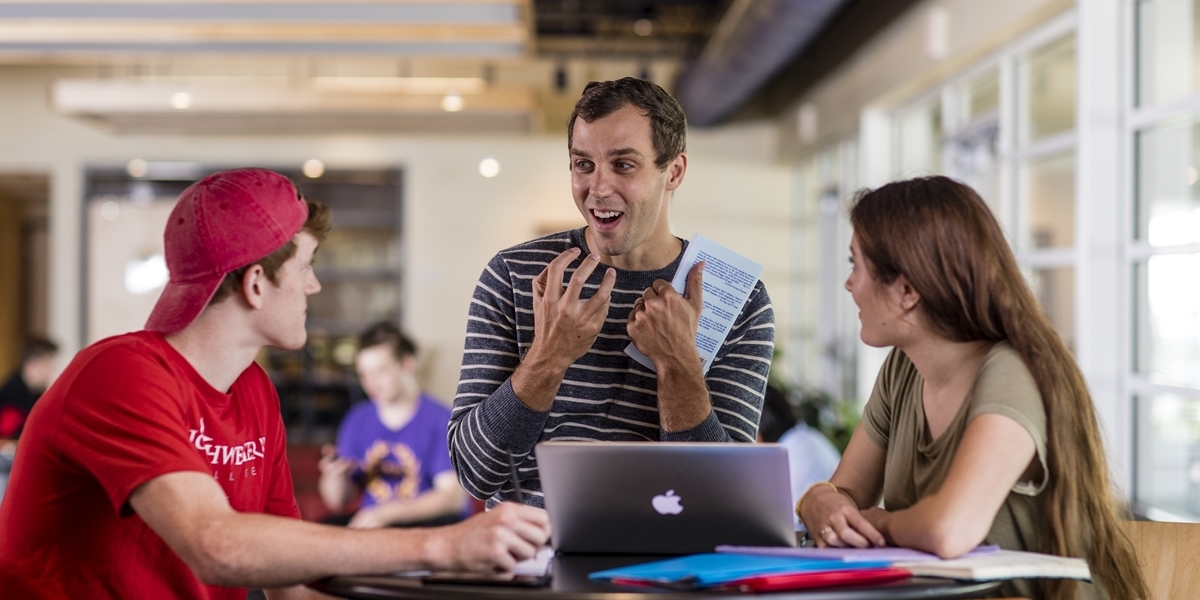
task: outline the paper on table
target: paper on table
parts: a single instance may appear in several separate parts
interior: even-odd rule
[[[811,548],[740,546],[723,545],[716,548],[717,553],[742,554],[772,556],[782,556],[817,559],[837,560],[848,563],[885,561],[894,562],[917,562],[942,560],[936,555],[908,548],[893,547],[877,548]],[[963,557],[967,557],[991,554],[1000,550],[998,545],[985,545],[976,548]]]
[[[703,362],[701,372],[706,373],[763,271],[763,266],[699,234],[695,234],[690,241],[672,281],[673,288],[681,294],[685,293],[687,275],[695,264],[701,261],[706,263],[703,272],[703,307],[700,317],[695,343]],[[656,370],[652,360],[641,352],[631,342],[625,350],[627,354],[652,371]]]
[[[989,554],[975,556],[969,555],[955,559],[919,562],[897,562],[892,565],[910,570],[914,576],[924,576],[979,581],[1036,578],[1065,578],[1091,581],[1090,569],[1084,559],[1021,551],[1000,550]]]
[[[541,577],[546,575],[549,571],[555,553],[552,547],[543,545],[533,557],[519,562],[514,568],[513,576],[528,576]]]

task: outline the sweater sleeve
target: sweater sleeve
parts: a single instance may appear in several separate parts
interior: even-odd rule
[[[496,256],[485,268],[474,291],[469,310],[462,367],[448,430],[448,443],[451,460],[461,485],[475,498],[488,499],[510,484],[508,463],[509,455],[518,463],[531,453],[550,414],[536,411],[523,404],[513,391],[510,379],[520,361],[517,310],[513,284],[515,280],[502,257]]]
[[[712,404],[712,411],[706,420],[691,430],[673,433],[659,431],[662,441],[718,442],[755,442],[773,353],[775,332],[773,309],[765,287],[760,280],[756,286],[705,376]]]

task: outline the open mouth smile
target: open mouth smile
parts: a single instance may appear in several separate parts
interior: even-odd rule
[[[591,213],[598,225],[606,226],[615,224],[620,220],[624,213],[619,211],[591,209]]]

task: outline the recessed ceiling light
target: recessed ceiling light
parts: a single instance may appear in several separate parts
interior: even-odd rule
[[[458,112],[462,110],[464,106],[464,101],[462,96],[457,93],[448,93],[442,98],[441,106],[444,111],[451,112]]]
[[[651,35],[653,32],[654,27],[653,22],[648,19],[639,19],[634,24],[633,28],[635,33],[639,36],[645,37]]]
[[[127,172],[131,177],[138,178],[144,177],[147,173],[148,167],[147,163],[144,159],[136,158],[128,161],[126,168]]]
[[[482,160],[479,165],[479,171],[481,175],[487,178],[492,178],[497,176],[500,171],[500,164],[496,159],[489,157]]]
[[[315,179],[321,177],[325,171],[325,167],[322,161],[315,159],[306,160],[302,167],[302,171],[306,177]]]
[[[118,219],[120,214],[120,206],[116,201],[108,200],[101,205],[100,212],[101,216],[106,220],[110,221],[114,221]]]
[[[192,98],[190,94],[186,92],[175,92],[170,99],[170,103],[173,108],[182,110],[190,107],[192,103]]]

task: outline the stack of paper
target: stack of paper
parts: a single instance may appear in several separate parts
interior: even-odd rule
[[[895,562],[895,566],[909,569],[914,575],[978,581],[1039,578],[1061,578],[1091,581],[1090,570],[1085,560],[1038,553],[1001,550],[994,553],[939,561],[905,562]]]
[[[907,548],[804,548],[719,546],[717,552],[744,555],[834,560],[850,563],[883,561],[893,566],[910,570],[914,575],[978,581],[1037,578],[1063,578],[1092,580],[1086,560],[1032,552],[1001,550],[997,545],[979,547],[962,557],[944,560],[935,555]]]
[[[908,548],[894,547],[874,548],[843,548],[827,547],[823,548],[807,547],[772,547],[723,545],[716,548],[718,553],[789,557],[838,561],[850,563],[867,562],[886,562],[891,563],[937,561],[942,560],[936,555]],[[984,555],[997,552],[1001,549],[996,545],[985,545],[976,548],[963,557]]]
[[[589,577],[621,585],[650,585],[685,589],[708,588],[736,589],[744,591],[766,591],[889,582],[912,576],[922,576],[974,581],[1039,578],[1067,578],[1091,581],[1090,572],[1085,560],[1037,553],[1001,550],[996,546],[982,546],[957,559],[943,560],[934,555],[906,548],[805,548],[720,546],[717,553],[686,556],[592,573]]]

